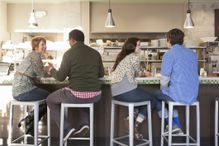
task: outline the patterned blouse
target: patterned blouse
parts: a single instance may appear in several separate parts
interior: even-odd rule
[[[34,79],[38,78],[43,77],[45,73],[44,72],[43,61],[42,63],[41,55],[38,53],[34,51],[28,54],[28,55],[21,63],[18,67],[17,67],[12,86],[12,93],[13,97],[15,97],[23,93],[30,91],[35,88],[36,88],[35,84],[36,80]]]
[[[122,81],[122,80],[125,76],[126,75],[128,79],[128,81],[132,84],[137,84],[135,80],[135,72],[139,70],[140,69],[140,65],[139,56],[137,53],[132,53],[127,56],[117,65],[116,69],[112,72],[111,77],[111,82],[112,84]]]

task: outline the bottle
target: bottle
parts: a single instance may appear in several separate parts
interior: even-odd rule
[[[204,72],[205,72],[204,68],[200,68],[200,76],[204,76]]]
[[[200,68],[200,76],[205,77],[207,77],[207,72],[204,68]]]
[[[154,66],[152,66],[152,72],[151,70],[152,73],[153,78],[156,74],[156,67]]]

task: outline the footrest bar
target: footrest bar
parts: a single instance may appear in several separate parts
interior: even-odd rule
[[[68,140],[90,140],[90,138],[86,138],[80,137],[76,138],[78,137],[71,137],[73,138],[68,138]]]

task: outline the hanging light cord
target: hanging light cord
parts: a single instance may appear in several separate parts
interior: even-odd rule
[[[34,9],[34,4],[33,6],[34,0],[32,0],[32,12]]]
[[[188,0],[188,10],[190,10],[190,0]]]
[[[110,0],[109,1],[109,9],[111,9],[111,5]]]

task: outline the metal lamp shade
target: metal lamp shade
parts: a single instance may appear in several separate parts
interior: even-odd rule
[[[191,16],[191,12],[189,9],[187,12],[186,18],[184,24],[184,28],[189,29],[190,28],[194,28],[194,23]]]
[[[30,16],[28,22],[30,27],[34,27],[33,28],[38,26],[37,20],[35,14],[34,9],[30,14]]]
[[[112,11],[110,8],[108,11],[107,18],[105,22],[105,27],[110,28],[111,28],[115,27],[115,23],[113,19],[112,12]]]

